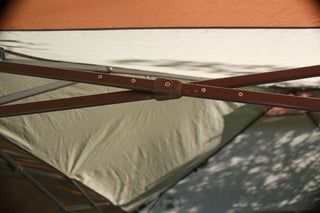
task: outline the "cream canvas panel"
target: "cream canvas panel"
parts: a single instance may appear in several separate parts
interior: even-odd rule
[[[167,73],[203,79],[224,77],[291,68],[315,65],[320,64],[320,29],[150,29],[146,30],[98,30],[44,31],[0,31],[0,45],[6,49],[33,56],[56,60],[114,66],[135,69],[145,70],[153,72]],[[319,86],[319,78],[313,78],[290,83],[276,84],[283,86]]]
[[[0,133],[18,145],[56,168],[71,178],[75,178],[112,201],[126,209],[130,210],[156,195],[181,178],[198,164],[206,157],[219,145],[226,142],[262,111],[262,107],[252,106],[201,99],[189,98],[182,98],[177,100],[161,101],[156,100],[79,109],[4,118],[0,118]],[[18,101],[18,103],[114,91],[119,89],[83,84],[77,84]],[[8,74],[0,74],[0,95],[10,94],[11,92],[29,88],[32,85],[39,85],[48,82],[44,79]]]

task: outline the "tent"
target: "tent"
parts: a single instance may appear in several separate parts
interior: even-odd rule
[[[279,83],[278,74],[250,77],[256,84],[242,84],[237,76],[283,70],[284,80],[319,76],[320,17],[318,1],[246,1],[240,6],[234,1],[190,1],[182,2],[164,1],[158,2],[142,1],[134,4],[129,1],[78,1],[76,5],[70,1],[58,1],[45,2],[34,0],[27,3],[20,1],[9,2],[3,11],[0,21],[0,42],[2,58],[0,80],[0,110],[3,114],[0,119],[0,132],[4,146],[2,154],[3,163],[20,161],[27,174],[20,174],[29,180],[41,168],[34,169],[35,164],[43,163],[52,176],[60,176],[61,185],[71,182],[73,188],[64,185],[62,191],[48,190],[33,177],[36,187],[61,209],[67,211],[91,207],[99,211],[134,211],[155,200],[147,209],[163,211],[162,199],[157,199],[161,195],[168,195],[175,191],[190,199],[179,181],[186,181],[185,186],[200,184],[201,174],[197,176],[196,184],[188,175],[211,157],[223,155],[225,148],[238,141],[258,141],[250,131],[269,129],[261,123],[261,117],[269,113],[264,105],[277,105],[317,111],[319,107],[318,100],[310,97],[274,96],[265,99],[265,93],[298,94],[300,90],[317,90],[319,78],[311,78]],[[287,131],[288,126],[296,130],[303,126],[307,130],[299,130],[305,133],[311,130],[309,124],[290,125],[290,118],[288,123],[276,121],[270,126],[277,126],[280,135]],[[213,86],[222,86],[212,90],[213,100],[199,97],[199,93],[209,93],[212,88],[202,86],[207,81],[214,81]],[[197,89],[197,94],[180,97],[180,89],[186,85]],[[309,182],[319,183],[317,161],[310,160],[314,173]],[[143,93],[151,82],[159,100],[150,100],[150,93]],[[197,211],[197,203],[191,203],[173,210]],[[260,136],[270,143],[278,143],[271,133]],[[311,134],[310,145],[318,149],[316,133]],[[166,90],[166,82],[177,86],[174,91]],[[317,123],[316,112],[308,115]],[[65,99],[61,102],[44,102],[45,100]],[[237,97],[231,98],[225,94],[235,92]],[[87,107],[89,100],[96,103],[94,107]],[[10,167],[15,171],[21,172],[12,163]],[[33,102],[42,102],[39,106],[27,104]],[[300,111],[293,111],[298,117],[303,116]],[[32,158],[34,164],[22,163]],[[74,202],[60,202],[66,197]],[[209,205],[201,211],[211,212]],[[229,78],[228,84],[218,79]],[[114,79],[106,83],[99,83],[105,79]],[[217,90],[224,93],[221,97],[216,95]],[[73,109],[75,101],[81,108]],[[85,201],[86,205],[79,201],[79,195]],[[230,87],[242,87],[232,91]],[[266,81],[267,77],[278,79]],[[177,186],[164,193],[178,182]],[[138,92],[127,91],[138,88]],[[288,201],[283,208],[291,205]],[[240,150],[250,150],[249,146]],[[319,199],[318,194],[311,199]],[[212,186],[212,191],[219,191]],[[319,188],[312,188],[312,193]],[[124,99],[131,102],[122,103]],[[312,96],[318,97],[315,91]],[[259,205],[253,207],[259,210]],[[74,99],[81,96],[86,98]]]

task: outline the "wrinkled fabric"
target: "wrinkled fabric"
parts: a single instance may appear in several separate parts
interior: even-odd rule
[[[51,165],[70,177],[75,178],[107,198],[117,205],[122,205],[128,210],[171,185],[204,159],[213,149],[237,133],[242,127],[261,112],[262,107],[241,107],[243,104],[226,103],[226,102],[192,98],[182,98],[177,100],[159,101],[154,100],[139,102],[95,107],[12,117],[0,119],[0,133],[20,146]],[[83,84],[76,84],[67,87],[18,101],[19,103],[105,92],[119,90],[113,88]],[[0,79],[6,79],[6,83],[1,85],[1,95],[47,81],[42,79],[8,74],[1,74]],[[245,119],[239,119],[245,115]]]

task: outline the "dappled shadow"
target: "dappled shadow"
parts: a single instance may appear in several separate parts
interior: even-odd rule
[[[120,60],[112,61],[113,63],[126,65],[139,66],[143,66],[163,68],[167,68],[179,70],[188,72],[189,71],[196,71],[208,73],[222,73],[227,76],[234,76],[235,74],[240,75],[249,74],[253,72],[258,72],[284,69],[284,67],[279,67],[271,65],[251,65],[233,64],[229,64],[213,62],[186,61],[170,60],[147,60],[131,59],[126,60]]]
[[[143,69],[149,69],[148,75],[152,75],[153,72],[158,74],[161,73],[162,77],[173,77],[170,75],[175,75],[175,78],[186,79],[190,79],[191,76],[195,80],[203,80],[208,79],[230,77],[247,75],[257,73],[277,71],[293,68],[295,67],[283,67],[274,65],[266,64],[258,64],[254,65],[250,64],[233,64],[229,63],[209,62],[194,61],[182,60],[150,60],[130,59],[125,60],[119,60],[111,61],[111,63],[119,64],[119,66],[128,67],[130,66],[134,68]],[[320,77],[314,77],[311,79],[299,79],[291,81],[285,81],[267,84],[268,86],[289,87],[293,88],[298,87],[313,88],[318,86],[320,82]]]
[[[199,170],[180,182],[166,193],[153,208],[150,212],[230,212],[253,212],[270,211],[274,212],[289,211],[300,211],[311,210],[319,207],[320,199],[320,148],[319,139],[320,133],[306,115],[299,115],[286,117],[264,117],[248,130],[239,136],[209,161],[205,168]]]

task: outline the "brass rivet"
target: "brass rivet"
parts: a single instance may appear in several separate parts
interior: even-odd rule
[[[165,81],[164,84],[165,87],[170,87],[172,83],[169,81]]]
[[[201,92],[204,93],[206,92],[206,88],[201,88]]]
[[[132,80],[131,78],[131,83],[135,83],[136,81],[137,80],[133,78]]]
[[[240,97],[242,97],[244,95],[243,92],[239,92],[238,95]]]
[[[102,79],[103,76],[102,75],[98,75],[98,79]]]

